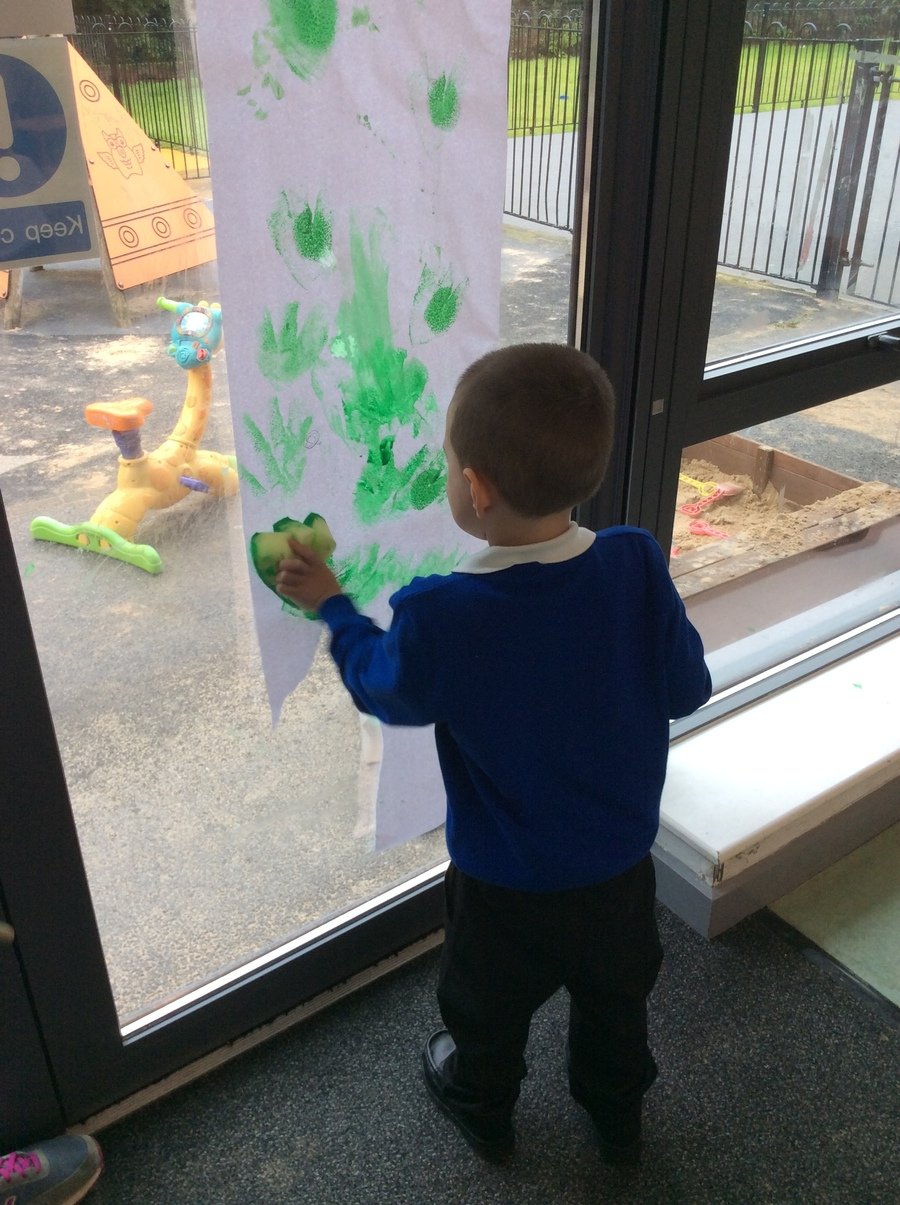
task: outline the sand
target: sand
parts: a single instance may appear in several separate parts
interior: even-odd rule
[[[718,498],[694,517],[676,511],[672,550],[676,558],[716,542],[731,555],[751,551],[768,554],[764,560],[775,560],[829,541],[829,520],[845,517],[844,527],[861,528],[900,513],[900,489],[880,482],[868,482],[799,508],[769,483],[760,497],[753,492],[751,478],[745,475],[722,473],[715,465],[703,460],[688,460],[682,463],[681,474],[702,482],[731,483],[742,488],[737,496]],[[703,495],[693,486],[681,480],[676,505],[696,503]],[[697,518],[725,535],[715,536],[694,533],[689,529]]]

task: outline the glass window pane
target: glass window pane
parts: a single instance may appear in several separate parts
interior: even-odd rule
[[[162,572],[35,536],[31,523],[40,516],[71,528],[88,521],[122,479],[123,440],[151,452],[170,436],[183,413],[194,412],[184,373],[166,350],[174,317],[155,305],[159,291],[176,300],[217,302],[219,291],[215,261],[127,289],[128,329],[118,327],[98,260],[23,273],[21,329],[5,333],[0,350],[8,399],[0,414],[0,469],[3,492],[115,997],[124,1022],[439,863],[446,855],[441,829],[381,854],[372,851],[372,756],[366,732],[327,655],[324,638],[311,673],[287,701],[279,725],[273,730],[251,611],[246,542],[238,499],[195,487],[169,506],[156,494],[139,520],[135,540],[160,555]],[[119,81],[138,121],[169,120],[165,131],[152,127],[163,154],[206,203],[214,201],[192,43],[167,28],[157,48],[142,22],[134,32],[124,23],[113,33],[94,27],[75,42],[109,84],[110,62],[153,63],[139,79]],[[501,309],[501,340],[566,339],[571,249],[568,214],[523,214],[505,200]],[[226,348],[212,359],[211,400],[199,447],[230,457],[235,448]],[[531,111],[542,111],[546,89],[564,90],[560,80],[534,69],[545,46],[539,39],[520,61],[530,63]],[[527,137],[574,140],[570,102],[564,130],[551,104]],[[578,53],[570,19],[542,25],[542,39],[565,36]],[[516,184],[523,133],[510,136],[509,177]],[[126,432],[105,404],[130,399]],[[98,425],[84,421],[85,406],[104,403]],[[555,188],[545,158],[540,193]],[[171,120],[170,104],[186,109],[183,124]]]
[[[718,257],[719,267],[708,353],[709,361],[786,342],[803,335],[829,332],[867,319],[882,318],[900,309],[900,194],[896,188],[900,163],[900,105],[895,104],[900,80],[896,65],[900,34],[893,6],[853,9],[748,3]]]
[[[894,385],[856,394],[746,430],[683,449],[670,571],[704,640],[719,689],[896,608],[900,599],[900,386]]]

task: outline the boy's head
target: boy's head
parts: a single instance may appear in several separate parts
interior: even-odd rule
[[[539,518],[570,508],[594,495],[603,480],[612,447],[614,426],[614,394],[606,374],[592,358],[569,346],[546,343],[510,346],[488,353],[465,370],[457,384],[448,418],[448,441],[461,469],[470,468],[491,481],[513,511],[524,517]]]

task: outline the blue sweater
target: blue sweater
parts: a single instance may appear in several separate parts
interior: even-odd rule
[[[708,699],[711,687],[699,636],[687,618],[659,546],[648,532],[624,526],[594,533],[573,526],[557,540],[523,549],[487,549],[451,575],[419,578],[392,596],[393,620],[387,633],[364,616],[342,594],[324,603],[320,615],[331,631],[331,653],[358,708],[391,725],[433,725],[447,797],[446,839],[451,858],[466,874],[495,885],[536,892],[570,889],[604,881],[635,865],[649,850],[656,835],[669,741],[669,719],[689,714]]]

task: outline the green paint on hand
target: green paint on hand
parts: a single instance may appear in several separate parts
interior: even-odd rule
[[[259,337],[258,366],[263,375],[274,383],[284,383],[296,380],[300,376],[315,369],[318,365],[328,337],[327,324],[321,308],[316,307],[308,314],[302,326],[298,329],[298,302],[292,302],[286,306],[280,332],[276,335],[270,311],[266,308],[258,333]]]
[[[440,286],[434,293],[425,310],[425,320],[432,333],[443,333],[454,323],[459,309],[460,299],[460,287]]]
[[[336,0],[268,0],[270,22],[266,31],[273,45],[295,75],[304,80],[310,79],[332,47],[336,35],[338,10]]]
[[[455,126],[459,118],[460,100],[458,87],[452,76],[445,73],[431,83],[428,94],[429,111],[433,124],[438,128],[448,130]]]
[[[315,512],[310,512],[302,522],[286,516],[273,523],[272,532],[257,532],[252,535],[249,542],[250,560],[261,581],[277,596],[282,605],[282,611],[311,620],[319,618],[316,613],[305,610],[291,600],[279,594],[276,585],[277,575],[281,561],[293,554],[289,543],[291,539],[308,546],[325,561],[329,561],[336,547],[335,541],[324,518]]]

